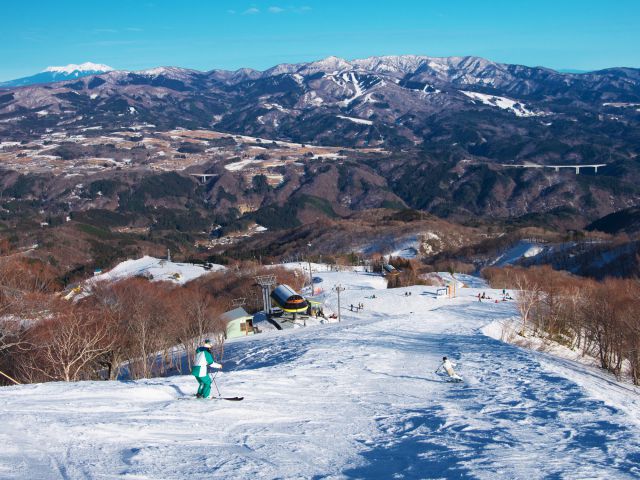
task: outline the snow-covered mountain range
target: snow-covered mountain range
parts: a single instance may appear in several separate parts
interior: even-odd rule
[[[394,161],[367,164],[386,179],[406,204],[445,216],[462,206],[480,214],[498,211],[501,216],[518,216],[535,211],[550,211],[568,206],[578,211],[591,204],[590,221],[612,211],[609,200],[611,195],[622,209],[640,202],[640,168],[636,160],[640,135],[640,69],[616,68],[580,74],[562,73],[546,68],[504,64],[477,57],[437,57],[406,55],[347,60],[335,57],[299,64],[280,64],[261,72],[253,69],[199,71],[174,67],[160,67],[135,72],[114,71],[53,83],[0,90],[0,136],[12,142],[49,134],[80,135],[96,131],[107,133],[152,125],[154,130],[167,131],[175,128],[202,129],[303,144],[379,148],[395,153]],[[560,165],[607,164],[598,174],[614,176],[615,180],[597,182],[585,188],[583,176],[568,182],[546,172],[503,167],[524,164]],[[619,181],[630,182],[623,190],[612,191]],[[433,178],[434,168],[441,168],[441,181]]]
[[[133,121],[145,120],[161,127],[199,127],[295,141],[358,146],[387,145],[407,146],[444,140],[448,145],[457,144],[472,154],[481,153],[489,157],[490,137],[512,135],[523,128],[535,138],[546,137],[551,124],[555,125],[554,136],[566,134],[575,144],[575,121],[583,128],[598,123],[637,121],[638,109],[625,106],[640,102],[640,70],[621,68],[583,74],[560,73],[546,68],[503,64],[476,57],[434,57],[407,55],[366,58],[350,61],[336,57],[300,64],[280,64],[264,71],[244,69],[234,71],[214,70],[207,72],[171,67],[161,67],[134,72],[112,70],[95,76],[96,70],[110,70],[108,66],[87,64],[50,68],[40,74],[39,81],[58,81],[52,85],[16,89],[2,96],[0,115],[3,130],[26,122],[30,131],[38,127],[38,110],[58,114],[59,123],[71,128],[80,121],[83,127],[98,125],[122,126]],[[0,85],[6,87],[34,83],[35,76]],[[452,123],[457,131],[469,129],[468,133],[451,135]],[[139,115],[134,119],[127,115],[132,106]],[[51,128],[52,117],[39,121]],[[593,132],[602,132],[601,124]]]
[[[41,72],[33,75],[3,82],[0,82],[0,87],[18,87],[30,85],[64,81],[71,80],[91,75],[105,73],[113,70],[112,67],[102,64],[98,64],[90,62],[86,62],[81,64],[71,64],[64,66],[50,66]]]

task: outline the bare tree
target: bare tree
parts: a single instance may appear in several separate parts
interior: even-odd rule
[[[24,338],[24,330],[21,326],[20,320],[14,317],[0,318],[0,376],[16,384],[21,383],[14,378],[7,371],[5,366],[12,370],[14,369],[13,358],[11,354],[14,350],[26,348],[28,345]],[[2,380],[0,377],[0,384]]]
[[[28,355],[33,359],[27,367],[52,380],[61,380],[69,382],[91,377],[96,371],[97,359],[107,351],[111,343],[106,326],[100,322],[89,312],[78,309],[69,308],[65,311],[56,313],[52,318],[42,321],[31,333],[32,342],[35,350]]]
[[[10,256],[0,257],[0,307],[5,308],[9,307],[20,301],[23,295],[30,293],[50,293],[55,285],[55,275],[49,267],[40,262],[29,262],[26,258],[13,255]],[[0,309],[0,314],[3,313]]]
[[[21,326],[20,318],[12,317],[13,316],[0,319],[0,354],[6,350],[23,345],[26,343],[21,334],[23,330]]]
[[[100,363],[107,371],[107,376],[109,380],[117,379],[123,365],[130,356],[131,343],[127,336],[129,314],[126,303],[123,298],[126,288],[109,282],[101,282],[92,286],[91,295],[80,302],[85,308],[93,309],[99,317],[99,321],[103,322],[107,328],[112,341],[109,348],[99,359]]]
[[[191,369],[191,361],[197,347],[202,343],[204,339],[214,334],[216,319],[220,317],[222,309],[212,296],[201,287],[197,285],[191,288],[181,288],[175,296],[174,307],[174,319],[178,341],[183,346],[187,359],[188,368]]]
[[[538,282],[532,279],[524,272],[515,275],[514,280],[514,284],[516,288],[516,302],[522,321],[521,328],[519,334],[526,337],[526,331],[530,318],[537,307],[539,307],[542,296],[542,289]]]
[[[154,366],[158,365],[158,356],[166,345],[167,335],[166,323],[168,318],[167,309],[165,304],[167,287],[159,284],[152,284],[146,280],[140,279],[132,279],[125,282],[120,282],[121,295],[128,315],[125,334],[130,344],[130,351],[129,368],[131,376],[135,378],[150,378],[154,371]]]
[[[214,343],[213,348],[215,358],[221,363],[224,358],[224,347],[226,339],[226,322],[219,315],[214,318],[212,326],[213,340]]]
[[[629,363],[629,373],[634,384],[636,385],[640,385],[640,319],[638,316],[637,309],[632,312],[630,311],[624,320],[624,324],[626,331],[624,346],[624,356]]]

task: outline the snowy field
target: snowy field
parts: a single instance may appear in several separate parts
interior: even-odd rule
[[[205,269],[202,265],[186,263],[178,263],[152,257],[148,256],[144,256],[139,259],[133,260],[129,260],[122,262],[108,272],[92,277],[89,281],[89,283],[104,281],[114,281],[137,276],[147,276],[153,279],[153,281],[169,281],[174,283],[183,284],[209,273],[226,269],[221,265],[213,264],[209,270]]]
[[[193,399],[197,384],[190,375],[133,382],[84,382],[73,384],[56,383],[0,388],[0,478],[58,479],[92,478],[167,479],[199,478],[272,479],[362,478],[595,479],[639,478],[640,474],[640,412],[638,391],[590,367],[509,345],[482,334],[482,327],[515,316],[514,303],[478,302],[475,296],[481,290],[497,298],[495,290],[464,288],[457,299],[436,298],[436,286],[386,290],[382,278],[359,272],[317,272],[327,305],[337,305],[330,287],[338,283],[347,288],[342,294],[343,322],[278,332],[270,332],[229,342],[217,382],[223,395],[246,397],[242,402]],[[465,383],[450,383],[434,373],[443,354],[455,360]],[[364,310],[357,314],[344,307],[363,302]]]

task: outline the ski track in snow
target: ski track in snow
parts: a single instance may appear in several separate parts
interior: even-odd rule
[[[531,258],[541,253],[546,249],[543,245],[526,241],[520,241],[499,255],[491,264],[500,267],[514,264],[523,259],[524,258]]]
[[[324,295],[329,304],[336,305],[330,286],[339,283],[348,287],[342,294],[343,322],[280,332],[269,332],[227,343],[223,371],[216,379],[223,395],[244,395],[244,402],[184,400],[196,391],[196,382],[188,375],[129,382],[50,383],[0,389],[0,478],[97,478],[176,479],[196,475],[211,478],[518,478],[638,478],[640,472],[640,435],[628,412],[590,396],[586,387],[596,385],[589,368],[506,344],[483,335],[479,329],[492,321],[509,318],[515,314],[514,303],[477,303],[475,289],[461,289],[461,296],[453,300],[436,298],[434,286],[386,290],[380,277],[354,272],[317,272],[326,288]],[[434,373],[443,354],[453,359],[466,383],[450,383]],[[349,304],[365,303],[364,312],[350,313]]]

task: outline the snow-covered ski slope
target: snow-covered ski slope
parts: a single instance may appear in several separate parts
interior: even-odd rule
[[[505,266],[514,264],[524,258],[529,258],[534,257],[544,251],[544,246],[538,244],[523,240],[508,249],[492,262],[492,265],[499,266]]]
[[[635,390],[591,368],[500,342],[480,333],[483,325],[515,315],[514,303],[477,302],[475,289],[460,289],[459,299],[436,298],[434,286],[386,290],[379,278],[365,273],[315,272],[327,286],[339,283],[348,289],[342,292],[343,322],[268,333],[229,342],[217,381],[223,396],[245,396],[242,402],[184,399],[196,392],[196,382],[189,375],[133,382],[56,383],[0,388],[0,479],[98,478],[165,479],[361,478],[366,479],[421,478],[537,479],[638,478],[640,474],[640,398]],[[434,373],[443,354],[453,359],[465,383],[450,383]],[[349,312],[348,304],[365,304],[362,313]],[[326,288],[326,301],[335,306],[335,293]]]
[[[201,265],[186,263],[177,263],[148,256],[144,256],[138,259],[129,260],[122,262],[108,272],[93,277],[88,281],[91,283],[102,281],[115,281],[140,275],[146,275],[151,277],[155,281],[169,281],[175,283],[183,284],[208,273],[217,271],[224,270],[225,266],[214,264],[207,270]]]

